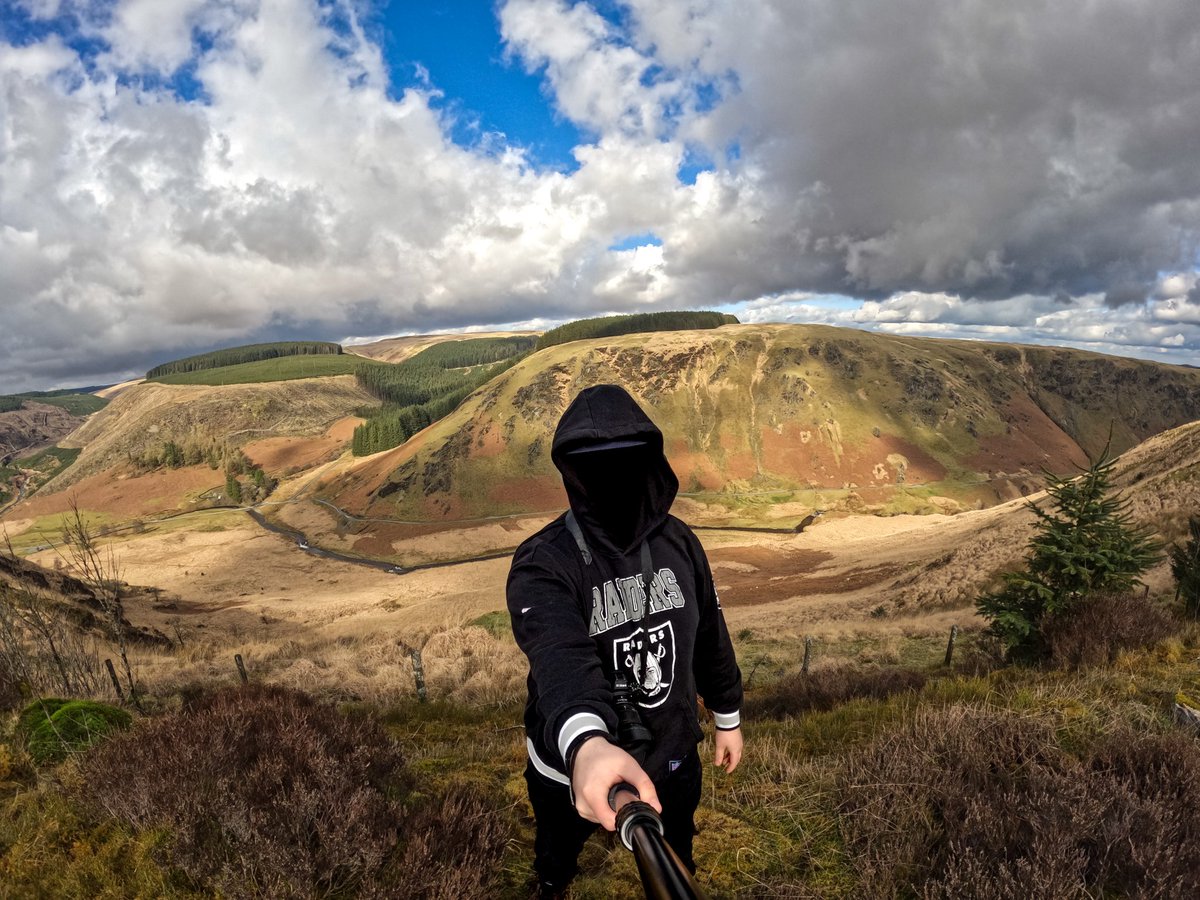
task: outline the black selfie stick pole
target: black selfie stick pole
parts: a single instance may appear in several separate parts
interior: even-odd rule
[[[692,875],[664,839],[661,819],[652,806],[641,800],[635,788],[626,782],[613,787],[609,794],[609,805],[617,812],[616,830],[624,846],[634,854],[647,900],[707,900],[707,896],[695,881]]]

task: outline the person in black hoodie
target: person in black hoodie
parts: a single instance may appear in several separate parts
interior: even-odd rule
[[[616,817],[606,801],[611,786],[625,781],[662,814],[666,840],[692,871],[693,816],[700,797],[701,768],[696,745],[702,738],[697,706],[698,693],[716,720],[716,764],[731,773],[741,759],[741,678],[705,553],[691,529],[669,514],[679,483],[664,455],[662,434],[627,392],[611,384],[582,390],[563,414],[553,440],[552,459],[562,475],[571,509],[523,543],[515,553],[506,588],[515,639],[530,661],[525,723],[529,761],[525,773],[536,821],[535,868],[542,896],[559,896],[576,873],[579,851],[597,824],[613,831]],[[615,692],[626,682],[650,739],[647,746],[619,747]]]

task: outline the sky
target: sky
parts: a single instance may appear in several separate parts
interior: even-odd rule
[[[901,334],[1063,345],[1175,363],[1200,363],[1200,2],[1174,0],[619,0],[0,0],[0,393],[115,382],[182,355],[253,341],[304,338],[344,341],[443,330],[544,327],[589,315],[675,309],[722,309],[747,322],[817,322]]]

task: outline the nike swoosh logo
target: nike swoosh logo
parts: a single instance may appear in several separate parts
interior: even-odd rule
[[[530,607],[526,607],[521,609],[520,611],[521,615],[526,613],[533,608],[531,605]]]

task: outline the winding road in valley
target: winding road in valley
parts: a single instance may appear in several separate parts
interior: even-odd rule
[[[365,566],[398,575],[423,570],[442,568],[512,556],[513,550],[509,550],[476,556],[451,560],[417,564],[406,566],[387,561],[349,555],[325,549],[311,544],[303,532],[275,524],[266,519],[257,508],[245,508],[245,512],[258,524],[265,529],[293,540],[299,550],[314,556]]]

